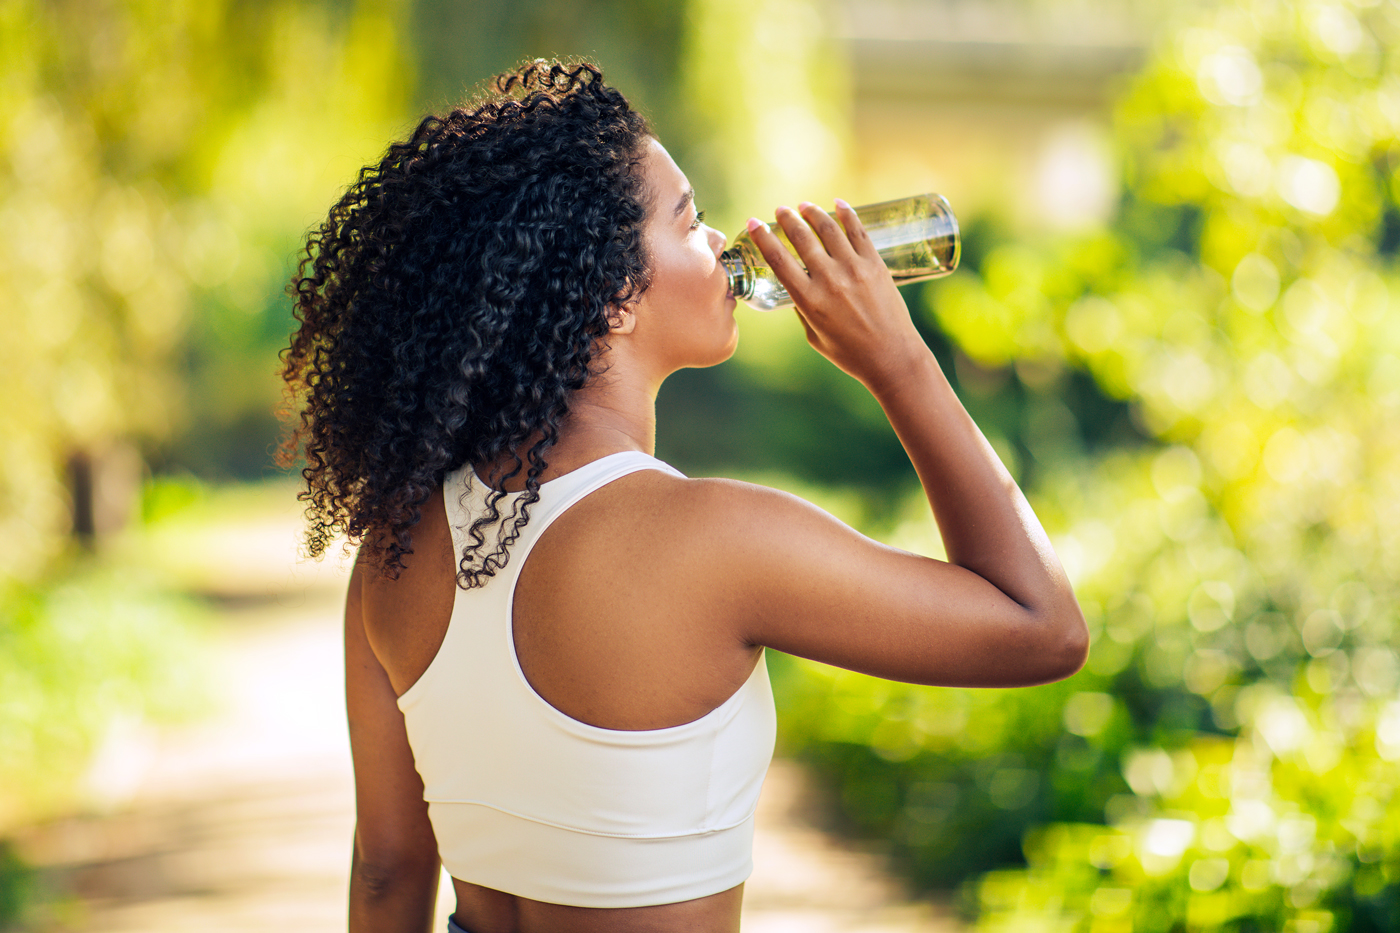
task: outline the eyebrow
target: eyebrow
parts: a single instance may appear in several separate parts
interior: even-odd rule
[[[695,193],[693,187],[689,187],[682,196],[676,205],[673,211],[673,216],[678,217],[682,214],[688,204],[694,200]]]

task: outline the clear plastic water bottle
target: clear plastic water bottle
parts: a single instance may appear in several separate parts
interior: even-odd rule
[[[923,194],[854,209],[897,284],[905,284],[945,276],[957,269],[960,252],[960,240],[958,224],[946,200],[939,194]],[[756,310],[765,311],[792,306],[794,301],[780,283],[746,231],[721,256],[733,294]],[[790,251],[795,252],[779,225],[769,224],[770,228]]]

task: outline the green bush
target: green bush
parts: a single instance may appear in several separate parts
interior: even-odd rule
[[[0,597],[0,786],[0,822],[9,823],[22,813],[32,816],[71,801],[95,745],[117,718],[173,720],[208,707],[198,620],[203,613],[195,604],[164,592],[127,568],[93,566],[76,570],[45,587],[14,588]]]
[[[888,839],[925,884],[966,884],[988,930],[1378,930],[1398,927],[1400,709],[1395,629],[1400,558],[1400,332],[1394,262],[1400,242],[1400,12],[1393,4],[1297,4],[1250,0],[1197,11],[1168,31],[1114,118],[1125,187],[1117,220],[1102,232],[990,244],[977,264],[928,291],[930,312],[961,352],[985,369],[1037,370],[1051,403],[1075,370],[1089,374],[1104,395],[1127,403],[1148,444],[1095,452],[1047,442],[1036,447],[1031,496],[1080,595],[1095,640],[1086,670],[1066,683],[1036,690],[979,693],[895,687],[799,664],[783,689],[799,711],[787,740],[830,773],[855,826]],[[912,518],[904,537],[928,540],[932,527]]]
[[[18,921],[31,897],[32,869],[21,860],[10,843],[0,839],[0,930],[8,929]]]

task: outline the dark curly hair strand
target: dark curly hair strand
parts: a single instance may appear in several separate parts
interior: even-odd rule
[[[366,166],[309,239],[290,289],[299,326],[282,358],[291,410],[302,409],[281,454],[288,465],[303,451],[308,552],[318,557],[343,533],[388,577],[398,577],[424,503],[448,472],[465,464],[507,466],[502,482],[525,472],[525,487],[505,517],[498,506],[507,494],[495,488],[468,530],[470,544],[459,557],[458,583],[478,587],[505,565],[538,493],[547,455],[568,415],[570,396],[587,382],[613,306],[645,291],[649,280],[642,235],[648,200],[637,165],[650,128],[594,64],[533,61],[494,79],[494,92],[467,108],[425,118],[407,141],[393,143],[377,166]],[[493,550],[486,549],[486,531],[499,523]]]

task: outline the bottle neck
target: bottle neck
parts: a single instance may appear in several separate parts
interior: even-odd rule
[[[752,268],[745,260],[742,250],[737,246],[721,253],[720,260],[727,276],[730,291],[737,299],[744,300],[752,297],[753,281]]]

